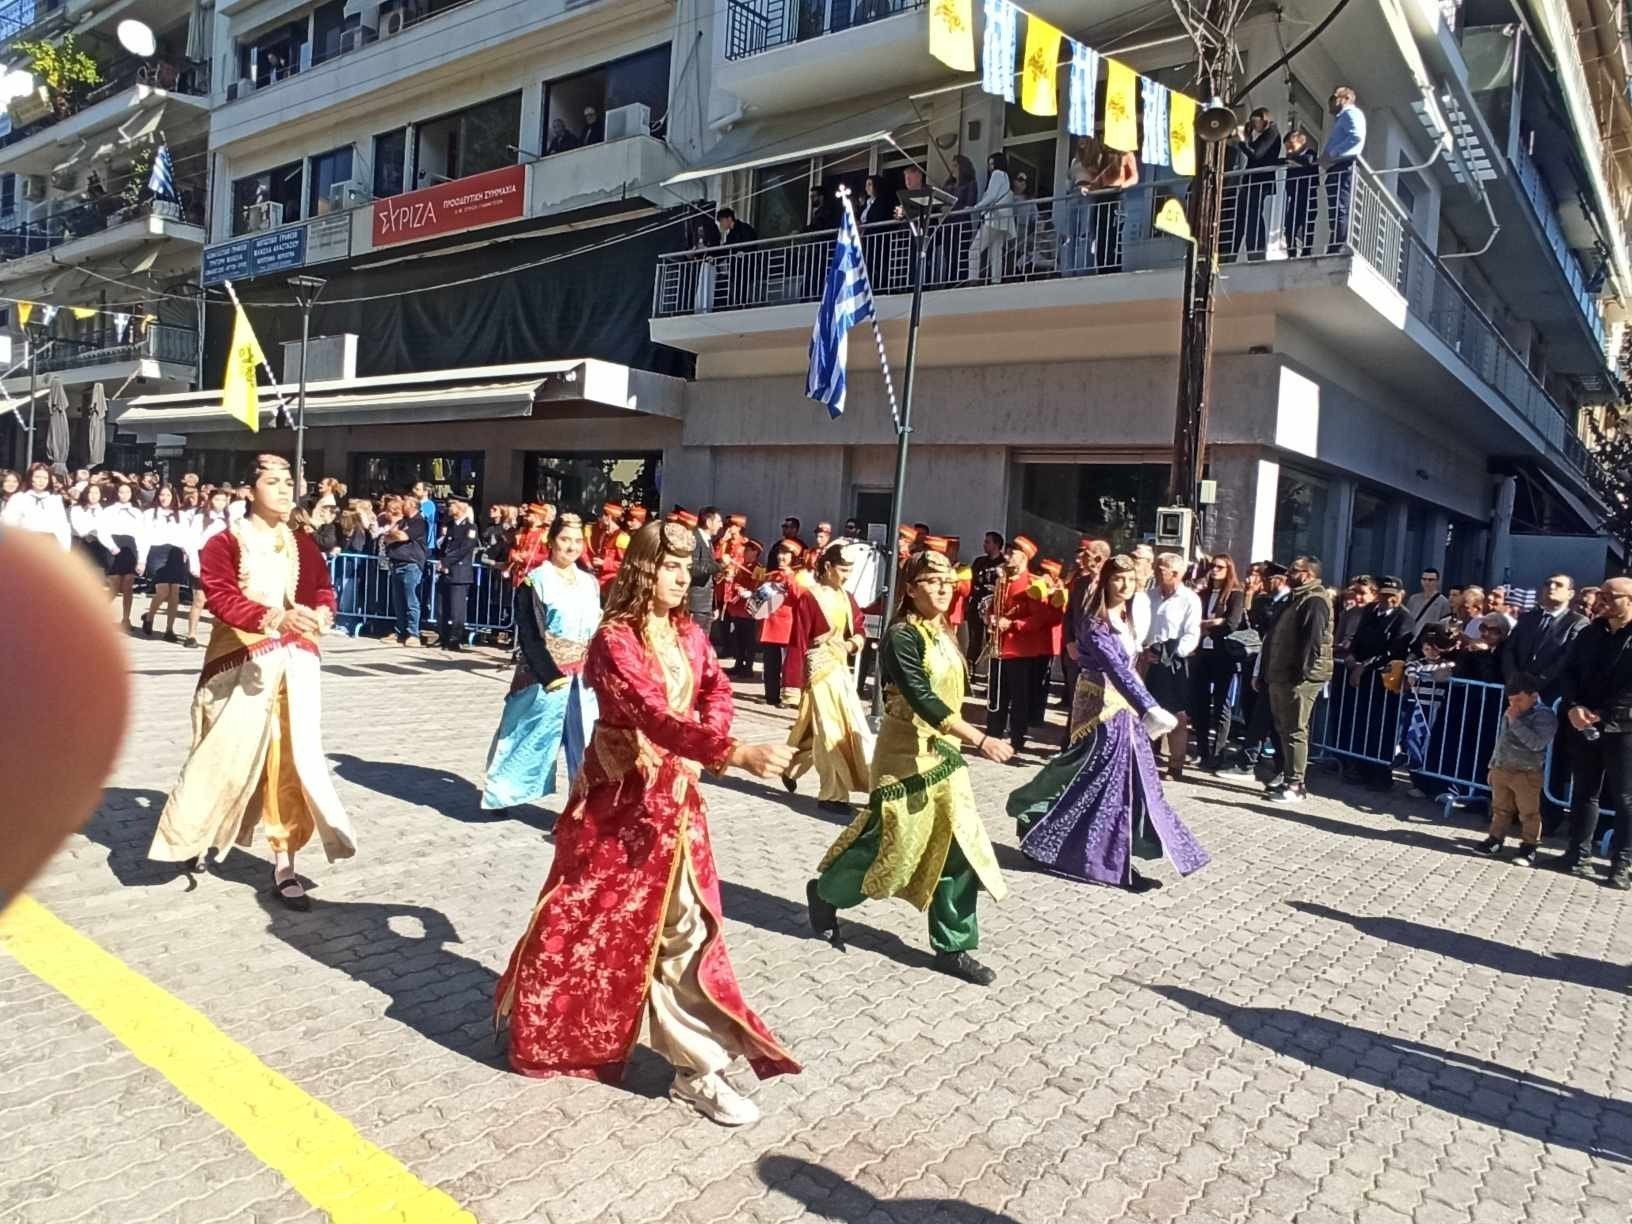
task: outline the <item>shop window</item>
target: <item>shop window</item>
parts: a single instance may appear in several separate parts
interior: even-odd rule
[[[308,189],[308,216],[318,216],[345,207],[345,200],[335,198],[333,188],[351,181],[353,168],[353,146],[346,146],[309,158]]]
[[[636,104],[647,107],[651,134],[661,136],[667,111],[671,53],[670,44],[666,44],[545,84],[544,127],[541,149],[548,155],[607,139],[606,113]],[[612,138],[640,133],[636,129],[611,132]]]
[[[392,131],[375,136],[373,140],[373,176],[372,193],[377,198],[388,198],[402,193],[405,189],[407,142],[407,128],[400,128]]]
[[[303,163],[296,161],[236,180],[233,184],[233,234],[239,234],[300,220],[302,215],[302,185]],[[269,211],[258,207],[268,203],[281,207],[281,218],[276,209]]]
[[[432,500],[442,504],[451,496],[458,496],[480,508],[483,482],[484,452],[355,453],[351,457],[349,496],[376,498],[386,494],[407,492],[417,481],[427,482]]]
[[[601,505],[608,500],[618,500],[627,504],[640,504],[655,512],[659,506],[661,483],[661,452],[625,453],[559,453],[529,452],[525,457],[525,489],[528,500],[546,501],[562,510],[581,514],[587,524],[599,515]]]
[[[1282,467],[1278,480],[1273,552],[1274,557],[1283,563],[1299,555],[1323,557],[1326,549],[1327,520],[1330,498],[1329,486],[1326,481]]]
[[[752,206],[752,221],[760,238],[780,237],[802,231],[808,218],[811,182],[811,162],[803,160],[759,169],[755,173],[755,188]]]
[[[1154,534],[1157,508],[1164,497],[1169,470],[1168,464],[1021,462],[1016,465],[1007,530],[1008,534],[1026,534],[1038,544],[1042,555],[1066,559],[1074,556],[1081,536],[1088,535],[1109,540],[1116,551],[1125,551]]]
[[[417,125],[415,152],[415,187],[421,188],[482,173],[515,163],[520,130],[521,93],[517,91]]]
[[[1354,495],[1347,565],[1349,574],[1368,574],[1380,576],[1388,570],[1388,530],[1390,511],[1388,503],[1381,497],[1363,490],[1356,490]]]

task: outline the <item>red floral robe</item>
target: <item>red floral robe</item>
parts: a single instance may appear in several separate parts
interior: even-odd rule
[[[605,625],[591,641],[583,675],[599,699],[600,717],[568,805],[555,826],[556,855],[534,912],[497,988],[496,1014],[510,1017],[509,1062],[522,1074],[590,1076],[616,1083],[641,1032],[659,942],[677,871],[690,870],[710,931],[698,961],[698,981],[711,1000],[739,1026],[734,1045],[757,1051],[749,1060],[759,1077],[798,1072],[799,1066],[745,1003],[724,944],[719,884],[695,762],[720,773],[733,747],[731,689],[700,628],[683,617],[675,623],[695,680],[690,710],[673,713],[658,662],[636,629],[623,622]]]

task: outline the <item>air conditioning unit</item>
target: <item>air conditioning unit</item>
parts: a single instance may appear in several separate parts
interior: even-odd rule
[[[379,35],[381,39],[394,36],[402,32],[405,22],[405,14],[399,9],[382,16],[380,20]]]
[[[650,135],[651,122],[650,107],[644,104],[636,103],[609,110],[605,116],[606,141],[611,141],[636,136]]]
[[[78,171],[73,168],[64,168],[53,171],[49,177],[49,185],[60,192],[69,193],[76,191],[79,184]]]
[[[39,86],[30,92],[19,96],[11,100],[7,108],[15,128],[21,128],[45,118],[52,114],[54,109],[50,92],[45,86]]]
[[[284,207],[281,203],[270,201],[260,201],[249,205],[246,214],[246,229],[250,231],[260,231],[273,229],[282,225],[284,221]]]
[[[358,50],[365,46],[377,36],[375,30],[360,26],[346,29],[342,32],[340,42],[340,51],[342,55],[349,54]]]
[[[26,201],[37,202],[43,201],[46,197],[48,185],[47,177],[40,175],[20,176],[20,184],[21,198]]]
[[[347,181],[331,185],[327,198],[331,211],[348,210],[366,205],[372,201],[372,195],[362,184],[354,181]]]

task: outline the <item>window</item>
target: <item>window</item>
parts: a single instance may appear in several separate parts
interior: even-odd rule
[[[309,20],[304,18],[277,26],[252,41],[239,43],[239,69],[241,78],[253,80],[258,89],[296,74],[310,66]]]
[[[1358,488],[1354,494],[1347,566],[1349,574],[1370,574],[1377,577],[1388,570],[1388,531],[1390,515],[1390,506],[1382,497]]]
[[[480,507],[484,460],[483,451],[461,452],[355,453],[351,456],[351,478],[349,482],[350,496],[376,498],[388,493],[402,493],[420,481],[426,482],[433,500],[443,504],[451,496],[458,496]]]
[[[273,213],[270,224],[284,224],[301,219],[302,190],[301,185],[303,165],[297,161],[236,180],[233,185],[233,234],[242,234],[255,229],[267,228],[256,205],[269,202],[282,207],[281,220]]]
[[[516,145],[520,137],[521,92],[517,91],[417,125],[414,168],[414,186],[420,188],[485,172],[516,163]]]
[[[798,161],[760,169],[755,172],[755,187],[752,218],[755,229],[761,238],[779,237],[799,232],[807,220],[811,180],[809,160]]]
[[[386,198],[400,194],[404,191],[406,170],[407,136],[406,128],[402,128],[375,136],[373,140],[373,174],[372,193],[377,198]]]
[[[1283,467],[1279,473],[1272,556],[1283,562],[1299,555],[1323,557],[1326,551],[1329,488],[1326,481]]]
[[[1010,104],[1005,107],[1005,138],[1003,150],[1008,160],[1011,183],[1018,194],[1020,186],[1015,180],[1022,176],[1026,179],[1024,194],[1033,199],[1046,199],[1055,194],[1055,171],[1058,142],[1058,116],[1040,117],[1031,115],[1016,105]]]
[[[587,524],[599,515],[600,507],[606,500],[620,500],[627,504],[638,503],[655,511],[659,504],[661,484],[661,453],[653,452],[627,454],[605,453],[560,453],[529,452],[525,457],[526,489],[527,499],[550,502],[560,510],[579,512]]]
[[[353,146],[348,145],[310,158],[308,177],[308,216],[320,216],[346,205],[342,199],[337,205],[331,198],[331,190],[337,185],[346,183],[352,179],[353,161]]]
[[[329,0],[312,12],[312,47],[311,62],[315,65],[340,55],[342,34],[348,26],[360,24],[361,15],[348,19],[345,11],[345,0]]]
[[[1169,472],[1169,464],[1130,463],[1019,462],[1015,468],[1007,526],[1008,534],[1026,534],[1037,543],[1043,556],[1074,557],[1078,541],[1084,534],[1108,539],[1116,551],[1125,551],[1155,532],[1157,506],[1162,504]]]
[[[11,173],[0,175],[0,215],[10,216],[14,213],[16,200],[16,175]]]
[[[666,44],[545,84],[543,150],[548,154],[607,139],[605,120],[607,112],[637,103],[648,108],[652,134],[661,135],[667,110],[671,53],[670,44]]]

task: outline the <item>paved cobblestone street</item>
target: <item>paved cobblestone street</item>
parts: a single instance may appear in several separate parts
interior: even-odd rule
[[[803,884],[839,827],[813,799],[735,775],[708,788],[732,953],[748,999],[807,1069],[757,1087],[745,1067],[732,1073],[766,1111],[759,1126],[729,1133],[666,1100],[667,1066],[644,1055],[622,1090],[584,1081],[528,1081],[505,1071],[489,1025],[494,984],[548,871],[554,802],[519,819],[492,819],[477,810],[482,765],[510,672],[493,651],[456,656],[339,639],[326,653],[324,741],[361,842],[358,857],[332,867],[308,851],[300,865],[317,885],[310,914],[288,914],[267,894],[271,858],[263,843],[196,879],[143,858],[159,809],[184,757],[199,653],[157,642],[133,642],[136,719],[101,809],[32,891],[51,913],[189,1006],[480,1221],[1105,1221],[1626,1222],[1632,1212],[1632,1060],[1628,1060],[1632,908],[1602,885],[1476,858],[1474,822],[1397,793],[1384,802],[1317,773],[1319,798],[1299,809],[1274,809],[1243,784],[1202,777],[1169,791],[1215,860],[1203,873],[1142,897],[1072,884],[1027,870],[1001,803],[1028,771],[976,763],[973,776],[1012,888],[1005,904],[982,903],[983,955],[1001,977],[986,991],[931,973],[922,917],[898,902],[853,910],[847,953],[808,937]],[[0,952],[0,1221],[276,1221],[324,1218],[280,1173],[63,995]],[[755,699],[739,701],[739,734],[767,739],[790,721]]]

